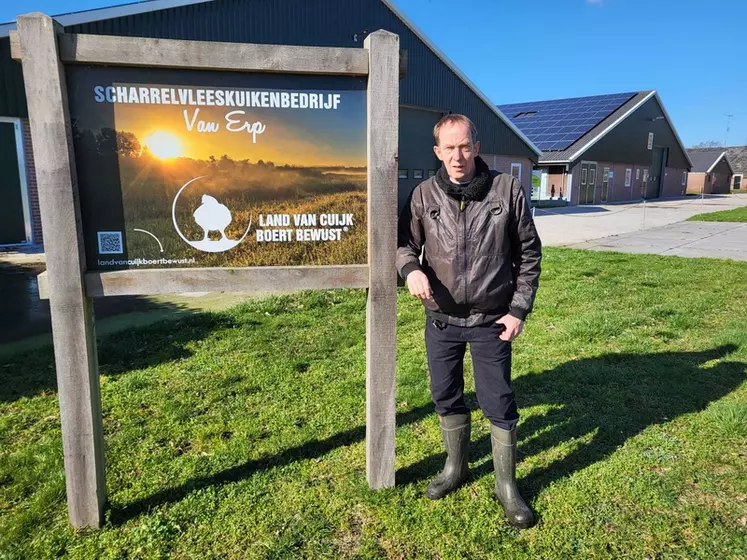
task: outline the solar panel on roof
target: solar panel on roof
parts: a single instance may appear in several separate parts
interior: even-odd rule
[[[523,103],[498,106],[501,110],[539,149],[546,151],[565,150],[575,142],[635,95],[634,92],[577,98]]]

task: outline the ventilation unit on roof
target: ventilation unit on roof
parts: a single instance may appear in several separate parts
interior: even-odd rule
[[[535,111],[523,111],[525,112],[520,112],[514,116],[514,118],[529,117],[535,116],[538,113]]]

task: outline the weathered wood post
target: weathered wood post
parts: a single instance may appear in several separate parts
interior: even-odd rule
[[[57,33],[61,30],[53,19],[39,12],[19,17],[17,21],[23,60],[23,72],[32,138],[44,239],[62,430],[68,506],[71,524],[75,527],[99,527],[102,523],[106,493],[101,405],[92,299],[86,295],[84,283],[85,261],[67,97],[64,69],[58,53]]]
[[[395,427],[396,333],[396,311],[397,289],[395,262],[397,223],[399,88],[399,36],[385,31],[377,31],[366,37],[364,44],[370,55],[367,99],[368,141],[368,254],[370,282],[368,293],[367,310],[366,394],[367,398],[366,430],[367,478],[371,489],[391,487],[395,485]]]

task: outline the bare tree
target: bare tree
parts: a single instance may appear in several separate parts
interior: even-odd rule
[[[694,145],[692,148],[712,148],[723,147],[723,143],[713,140],[707,140],[709,141],[704,141]]]

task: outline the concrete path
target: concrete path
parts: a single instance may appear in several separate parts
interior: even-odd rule
[[[539,234],[545,246],[570,246],[584,242],[616,235],[621,235],[654,228],[683,221],[696,214],[726,210],[747,205],[747,195],[708,195],[705,200],[690,197],[675,199],[647,201],[646,203],[632,203],[597,206],[582,206],[546,209],[536,209],[535,220]]]
[[[747,223],[711,222],[696,222],[683,222],[626,234],[617,235],[567,246],[574,248],[666,255],[675,255],[685,257],[701,257],[729,259],[747,261]]]
[[[22,247],[16,248],[2,247],[0,250],[0,263],[3,263],[11,265],[30,265],[43,264],[46,262],[45,255],[38,247]]]

